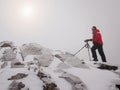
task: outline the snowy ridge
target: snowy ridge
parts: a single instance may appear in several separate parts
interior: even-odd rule
[[[0,52],[0,90],[120,90],[120,68],[116,66],[108,65],[105,63],[98,63],[94,64],[94,62],[90,61],[81,60],[77,57],[72,55],[72,54],[60,51],[59,50],[55,51],[46,48],[38,44],[33,43],[27,44],[21,45],[23,46],[18,47],[13,44],[11,46],[11,42],[7,42],[7,45],[5,44],[6,42],[2,42],[1,47],[2,45]]]

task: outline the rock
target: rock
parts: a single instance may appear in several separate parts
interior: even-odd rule
[[[83,85],[85,84],[80,83],[82,84],[75,84],[75,87],[74,85],[73,90],[88,90],[84,87],[87,87]]]
[[[59,58],[63,63],[65,61],[60,54],[56,54],[55,57]]]
[[[51,76],[46,74],[42,71],[39,70],[37,74],[37,75],[40,79],[45,78],[51,78]]]
[[[101,64],[98,68],[100,69],[113,70],[117,70],[118,68],[119,67],[115,66],[105,64]]]
[[[53,60],[53,56],[49,55],[37,55],[34,59],[38,61],[39,66],[48,67],[51,63]]]
[[[110,88],[113,88],[112,89],[113,90],[120,90],[120,79],[118,78],[115,79],[111,82],[112,84]],[[116,88],[117,88],[118,89],[116,89]],[[111,89],[110,89],[110,90],[111,90]]]
[[[8,64],[6,61],[1,65],[1,69],[5,68]]]
[[[16,60],[15,60],[11,62],[11,68],[24,68],[25,65],[22,63]]]
[[[28,75],[23,73],[19,73],[13,76],[10,76],[12,77],[7,79],[9,80],[16,80],[24,78],[28,76]]]
[[[23,63],[19,62],[15,62],[14,65],[25,65]]]
[[[72,84],[77,84],[81,83],[81,80],[77,77],[71,74],[67,73],[63,73],[60,77],[61,78],[63,78]]]
[[[37,60],[40,66],[47,67],[49,66],[53,59],[52,53],[51,53],[49,49],[45,48],[38,44],[32,43],[28,44],[26,44],[22,46],[20,50],[21,50],[21,53],[24,58],[28,56],[29,55],[34,55],[34,57],[35,55],[34,60]]]
[[[16,59],[16,55],[13,51],[12,49],[6,49],[4,52],[3,56],[2,57],[2,61],[12,61]]]
[[[120,90],[120,85],[116,85],[116,89],[117,88]]]
[[[60,90],[56,87],[58,86],[54,83],[49,83],[51,84],[45,84],[47,85],[43,86],[43,90]]]
[[[11,45],[7,43],[3,43],[5,44],[1,45],[1,47],[11,47]]]
[[[20,90],[25,87],[25,86],[26,85],[21,82],[13,81],[9,86],[8,90]]]
[[[62,69],[67,69],[71,67],[65,63],[61,62],[57,67],[57,68]]]
[[[40,71],[39,71],[37,75],[43,82],[45,85],[43,86],[43,90],[59,90],[59,89],[55,83],[53,83],[51,76],[47,74],[44,73],[46,72]]]
[[[60,77],[65,79],[66,80],[70,83],[72,84],[73,88],[73,90],[88,90],[85,84],[77,77],[73,75],[68,73],[65,73],[61,76]]]
[[[52,82],[51,78],[47,78],[45,77],[41,79],[43,82],[43,83],[48,84],[52,83]]]
[[[58,58],[63,62],[65,62],[70,65],[74,67],[81,68],[90,68],[84,63],[83,62],[83,61],[78,58],[77,57],[72,55],[73,54],[67,53],[64,54],[64,53],[61,54],[57,54],[54,56]]]
[[[13,42],[9,41],[2,41],[4,42],[0,42],[0,47],[2,48],[6,47],[10,47],[10,48],[14,47],[14,46]]]
[[[114,72],[119,75],[120,78],[120,67],[115,71]]]
[[[29,65],[28,68],[28,70],[33,70],[35,72],[39,70],[37,65],[33,64],[34,65]]]
[[[25,44],[20,47],[20,50],[23,56],[26,57],[28,55],[41,55],[42,53],[42,48],[39,44],[35,44],[31,43],[29,44]]]

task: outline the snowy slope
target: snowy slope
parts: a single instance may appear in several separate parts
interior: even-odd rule
[[[25,87],[20,90],[24,90],[34,90],[43,90],[44,87],[47,87],[48,84],[55,83],[57,88],[53,90],[118,90],[120,90],[116,88],[116,85],[120,85],[120,69],[116,70],[108,70],[104,69],[104,70],[96,68],[100,65],[97,66],[97,63],[96,66],[93,62],[81,60],[77,57],[76,57],[71,54],[60,51],[53,51],[38,45],[39,44],[29,44],[31,45],[27,44],[22,48],[22,53],[21,50],[21,49],[17,48],[17,52],[12,51],[14,52],[11,54],[16,53],[16,57],[15,62],[20,62],[24,64],[24,66],[19,63],[16,64],[21,66],[18,67],[14,66],[11,69],[11,62],[13,62],[13,60],[9,61],[4,61],[4,59],[1,59],[0,62],[0,67],[3,66],[5,67],[1,68],[0,69],[0,90],[10,90],[7,88],[9,88],[11,84],[14,80],[8,80],[11,76],[15,76],[16,74],[21,73],[27,74],[27,77],[26,77],[19,79],[14,79],[18,82],[23,82],[21,83],[25,84]],[[1,49],[0,53],[2,58],[5,55],[1,53],[5,50],[4,49]],[[43,73],[45,75],[38,76],[39,71]],[[24,62],[22,59],[21,53],[23,54],[24,58]],[[37,59],[35,58],[39,56],[39,58]],[[42,65],[44,64],[48,65],[46,66]],[[44,89],[47,90],[49,90],[48,89]],[[54,89],[49,89],[51,90],[52,90]],[[7,64],[4,63],[6,62]]]

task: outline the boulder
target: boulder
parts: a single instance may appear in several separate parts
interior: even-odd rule
[[[13,81],[9,86],[8,90],[20,90],[25,87],[25,86],[26,85],[21,82]]]
[[[41,55],[42,53],[42,46],[38,45],[40,44],[35,44],[31,43],[29,44],[23,44],[20,48],[20,50],[23,56],[26,57],[28,55]]]
[[[51,62],[53,59],[53,57],[51,51],[49,49],[45,48],[38,44],[32,43],[28,44],[23,45],[20,49],[21,51],[21,53],[24,58],[29,55],[33,55],[34,56],[34,60],[38,61],[39,65],[41,66],[45,66],[45,67],[49,66]]]

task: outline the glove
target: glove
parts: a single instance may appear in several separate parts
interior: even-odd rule
[[[92,39],[87,39],[85,40],[83,41],[85,42],[92,41]]]
[[[85,41],[84,39],[84,42],[88,42],[89,40],[90,39],[86,39]]]

